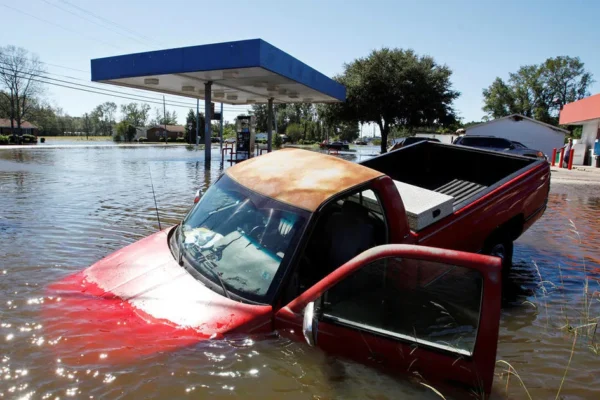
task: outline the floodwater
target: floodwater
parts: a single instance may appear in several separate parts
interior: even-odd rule
[[[236,337],[203,343],[176,352],[144,356],[134,364],[112,365],[106,362],[76,366],[64,364],[54,349],[57,338],[47,336],[39,313],[48,299],[44,290],[48,284],[84,268],[113,251],[155,232],[158,228],[150,184],[152,176],[162,227],[177,223],[192,205],[195,190],[207,187],[228,166],[220,164],[218,148],[213,149],[213,163],[206,169],[202,152],[179,147],[114,147],[91,147],[0,149],[0,398],[54,398],[204,398],[319,399],[350,398],[359,399],[438,398],[436,394],[422,386],[343,360],[332,360],[318,350],[273,334],[262,337]],[[566,373],[560,394],[566,398],[600,398],[600,349],[589,326],[600,316],[600,231],[600,186],[590,187],[553,185],[547,214],[515,244],[515,267],[505,290],[497,359],[511,363],[533,398],[554,398]],[[497,364],[493,398],[527,398],[527,393],[513,374],[507,383],[506,365]],[[363,147],[358,153],[341,155],[356,162],[377,150]]]

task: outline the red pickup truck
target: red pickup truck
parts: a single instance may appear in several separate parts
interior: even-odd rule
[[[540,160],[424,141],[358,164],[323,154],[295,149],[281,150],[243,162],[226,170],[219,180],[211,186],[180,224],[152,235],[114,253],[82,271],[49,286],[54,301],[43,305],[49,338],[62,338],[56,347],[63,362],[129,361],[144,355],[171,350],[236,333],[250,334],[274,331],[307,341],[331,354],[340,355],[396,373],[407,372],[431,382],[489,393],[492,385],[500,315],[502,268],[509,268],[513,241],[544,214],[549,190],[549,165]]]

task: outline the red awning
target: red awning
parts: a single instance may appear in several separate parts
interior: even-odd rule
[[[564,125],[573,124],[575,125],[580,124],[585,121],[596,119],[600,119],[600,94],[594,95],[575,102],[566,104],[560,113],[560,117],[559,124]]]

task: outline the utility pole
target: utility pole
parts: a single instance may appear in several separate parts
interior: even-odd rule
[[[167,127],[166,110],[165,97],[163,94],[163,118],[165,133],[165,144],[167,143],[168,135]]]
[[[197,104],[196,123],[196,148],[198,148],[199,144],[199,99],[197,99]]]
[[[223,104],[221,101],[220,114],[220,151],[222,155],[223,137]]]

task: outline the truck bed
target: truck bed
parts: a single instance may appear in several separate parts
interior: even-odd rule
[[[522,174],[534,166],[545,161],[534,159],[477,149],[431,142],[421,142],[376,157],[362,162],[360,164],[384,173],[394,180],[425,189],[424,194],[428,191],[439,193],[453,198],[453,210],[457,211],[508,181]]]

